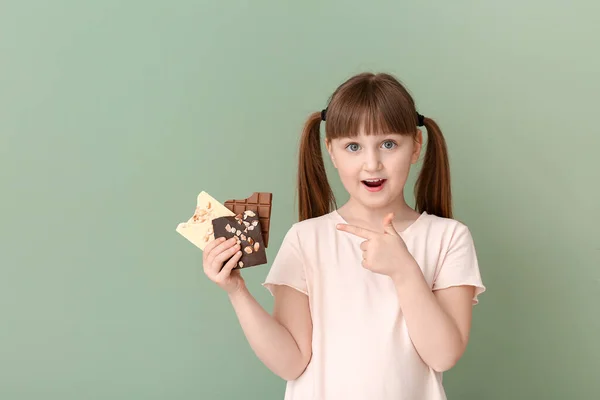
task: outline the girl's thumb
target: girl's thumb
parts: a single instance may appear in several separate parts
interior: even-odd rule
[[[390,233],[388,234],[398,235],[398,234],[393,225],[394,215],[395,217],[394,213],[389,213],[384,219],[384,228],[385,232]]]

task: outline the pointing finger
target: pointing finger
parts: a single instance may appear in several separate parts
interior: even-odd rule
[[[377,236],[378,233],[365,228],[363,228],[348,224],[339,224],[335,227],[339,230],[347,232],[366,239],[371,239]]]

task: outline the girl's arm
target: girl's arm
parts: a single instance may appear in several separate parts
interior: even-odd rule
[[[307,295],[282,284],[273,287],[275,301],[273,315],[268,314],[249,292],[244,284],[239,289],[229,295],[229,297],[249,344],[259,359],[275,374],[288,381],[297,379],[304,371],[312,356],[312,323]]]
[[[432,292],[415,260],[402,276],[394,277],[395,286],[398,294],[399,304],[405,318],[410,337],[416,349],[423,361],[436,371],[445,371],[453,367],[463,354],[468,343],[472,314],[472,300],[475,289],[471,286],[457,286]]]

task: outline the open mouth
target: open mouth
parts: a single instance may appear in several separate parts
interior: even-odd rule
[[[370,179],[368,180],[363,180],[362,183],[366,186],[367,190],[372,191],[376,191],[381,190],[381,189],[386,181],[386,179]]]

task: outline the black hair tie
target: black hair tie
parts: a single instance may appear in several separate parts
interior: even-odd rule
[[[322,121],[326,121],[326,115],[327,109],[323,109],[321,112],[321,117]]]

